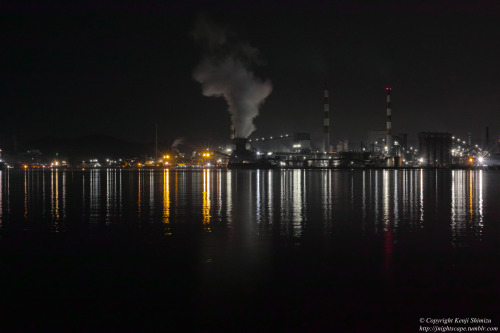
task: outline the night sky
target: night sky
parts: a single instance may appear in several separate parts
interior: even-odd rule
[[[484,137],[485,127],[489,125],[491,138],[498,138],[500,131],[500,1],[420,1],[407,4],[382,1],[375,5],[359,1],[302,1],[264,2],[155,1],[129,2],[97,1],[65,2],[46,4],[35,2],[20,4],[0,1],[0,146],[6,146],[14,135],[19,140],[48,136],[72,136],[92,134],[108,134],[124,140],[147,142],[154,141],[154,127],[157,122],[159,140],[167,142],[183,136],[189,141],[214,143],[228,138],[230,118],[224,98],[203,97],[200,84],[193,79],[193,72],[204,53],[191,36],[199,16],[207,17],[237,40],[248,43],[260,51],[259,62],[251,67],[257,78],[270,80],[273,88],[255,120],[256,131],[249,137],[266,136],[309,131],[314,139],[322,139],[323,82],[327,81],[330,89],[332,140],[347,139],[357,148],[369,130],[385,129],[385,87],[392,87],[393,134],[408,133],[410,141],[416,141],[418,131],[444,131],[465,137],[469,131],[476,140]]]

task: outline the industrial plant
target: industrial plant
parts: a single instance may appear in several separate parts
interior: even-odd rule
[[[319,144],[311,141],[311,134],[302,132],[280,134],[275,136],[261,137],[252,136],[248,128],[243,131],[239,130],[232,113],[229,141],[220,143],[217,147],[195,148],[189,152],[181,152],[177,147],[182,140],[175,140],[171,146],[163,149],[158,149],[157,138],[153,154],[146,154],[136,157],[118,157],[110,151],[109,158],[98,158],[91,156],[79,161],[72,161],[63,155],[47,156],[37,149],[32,149],[24,153],[14,155],[4,154],[0,151],[0,168],[22,168],[26,169],[63,168],[81,169],[92,168],[123,168],[127,169],[160,168],[192,169],[204,168],[255,169],[288,168],[476,168],[500,168],[500,138],[491,145],[487,126],[485,140],[478,143],[473,142],[470,132],[466,140],[448,133],[423,131],[418,133],[418,148],[408,144],[408,134],[404,133],[393,134],[391,99],[391,88],[386,88],[385,130],[374,130],[368,131],[366,140],[354,150],[350,147],[348,139],[332,140],[330,103],[328,86],[324,83],[323,100],[323,141]],[[252,126],[251,118],[240,122],[247,127]],[[321,119],[318,112],[318,126]],[[248,137],[239,134],[244,132]]]

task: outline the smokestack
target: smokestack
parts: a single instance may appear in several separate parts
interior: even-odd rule
[[[329,152],[330,148],[330,142],[329,121],[329,96],[327,84],[325,82],[324,87],[324,150],[325,152]]]
[[[231,121],[231,129],[230,138],[231,140],[235,139],[236,135],[235,130],[234,122]]]
[[[391,88],[386,88],[387,94],[387,104],[386,125],[386,144],[388,148],[388,151],[391,151],[392,141],[392,135],[391,130],[392,130],[391,109],[391,103],[390,98]]]

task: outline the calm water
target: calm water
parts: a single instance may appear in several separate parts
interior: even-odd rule
[[[489,316],[498,323],[500,255],[500,173],[491,171],[441,170],[251,170],[149,171],[90,170],[82,171],[0,171],[0,238],[2,284],[7,289],[3,312],[7,314],[25,311],[30,327],[36,329],[57,323],[55,311],[70,319],[67,328],[111,330],[119,325],[137,325],[141,329],[182,327],[189,330],[313,331],[418,330],[420,317],[459,316]]]

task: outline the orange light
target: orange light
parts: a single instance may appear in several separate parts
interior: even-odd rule
[[[472,162],[473,162],[473,158],[470,158],[469,161]]]

